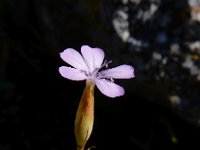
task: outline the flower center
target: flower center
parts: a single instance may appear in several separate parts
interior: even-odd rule
[[[91,79],[94,83],[95,78],[100,78],[98,79],[106,78],[107,80],[107,78],[100,75],[99,72],[103,67],[108,68],[108,66],[111,62],[112,64],[112,61],[109,61],[105,60],[103,64],[98,68],[96,68],[92,73],[88,72],[90,73],[86,75],[90,78],[90,81]]]

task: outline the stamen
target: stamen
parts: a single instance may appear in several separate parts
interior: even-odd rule
[[[104,76],[99,73],[97,73],[96,76],[97,79],[105,79],[105,80],[113,83],[114,81],[114,79],[108,76]]]
[[[106,63],[105,67],[108,68],[108,64],[113,62],[111,61],[110,61]]]
[[[114,79],[112,78],[109,79],[111,80],[109,81],[114,82]]]
[[[92,76],[98,78],[99,76],[102,76],[97,72],[100,72],[98,71],[104,67],[106,67],[107,69],[108,65],[108,64],[112,63],[112,61],[108,61],[108,63],[106,59],[103,64],[98,68],[96,68],[90,76]],[[101,78],[102,77],[100,77],[100,78]]]
[[[107,69],[108,65],[108,64],[112,63],[112,61],[108,61],[108,63],[106,59],[103,64],[98,70],[99,70],[104,67],[106,67]]]

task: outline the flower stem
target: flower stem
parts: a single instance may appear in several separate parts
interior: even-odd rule
[[[77,146],[77,150],[84,150],[85,145],[89,138],[92,132],[94,120],[94,90],[95,84],[88,80],[87,79],[86,84],[81,99],[79,103],[78,109],[76,114],[75,123],[75,129],[74,129],[76,140]]]

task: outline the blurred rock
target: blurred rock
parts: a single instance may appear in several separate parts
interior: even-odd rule
[[[180,1],[167,0],[147,1],[134,1],[130,0],[128,1],[122,1],[122,3],[116,2],[117,6],[114,10],[114,14],[120,11],[122,15],[119,20],[119,16],[113,15],[113,20],[118,20],[118,29],[114,23],[113,27],[120,38],[125,45],[128,44],[128,50],[126,46],[119,48],[123,51],[126,51],[125,58],[132,56],[132,59],[129,63],[136,65],[137,76],[136,81],[140,83],[147,84],[143,81],[150,81],[149,86],[156,91],[158,90],[154,88],[154,84],[161,84],[162,89],[162,81],[168,87],[161,99],[165,99],[166,102],[175,104],[183,105],[182,108],[188,108],[186,109],[181,109],[181,114],[175,107],[171,108],[186,120],[189,120],[193,107],[191,104],[193,100],[198,99],[199,95],[198,88],[200,87],[199,82],[200,63],[199,62],[199,42],[200,38],[198,35],[200,24],[196,23],[199,17],[198,10],[199,1],[186,0]],[[164,102],[157,99],[153,92],[148,96],[144,97],[152,97],[152,100],[162,104]],[[171,93],[178,95],[188,103],[181,103],[177,97],[172,97],[171,98]],[[195,110],[200,112],[200,106],[196,103]],[[136,94],[142,95],[147,90],[142,88],[141,93]],[[192,121],[196,125],[198,121],[198,117]],[[194,91],[193,89],[193,85],[199,84]],[[164,96],[170,97],[170,101]],[[115,4],[114,0],[112,4]],[[134,86],[133,82],[132,86]]]

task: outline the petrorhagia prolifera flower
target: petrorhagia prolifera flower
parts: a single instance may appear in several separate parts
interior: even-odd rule
[[[86,44],[81,47],[81,54],[77,51],[71,48],[66,49],[60,53],[60,57],[67,63],[73,67],[63,66],[59,67],[59,72],[63,77],[68,79],[77,81],[86,80],[86,86],[83,92],[78,108],[76,115],[75,124],[75,134],[77,145],[77,150],[84,150],[85,145],[91,134],[93,126],[94,118],[94,89],[96,85],[100,92],[107,96],[112,98],[124,95],[124,88],[114,83],[114,79],[129,79],[134,77],[134,69],[132,66],[124,64],[114,68],[108,69],[108,65],[112,61],[105,61],[103,62],[105,55],[103,50],[99,48],[92,48]],[[104,71],[103,68],[107,68]]]

